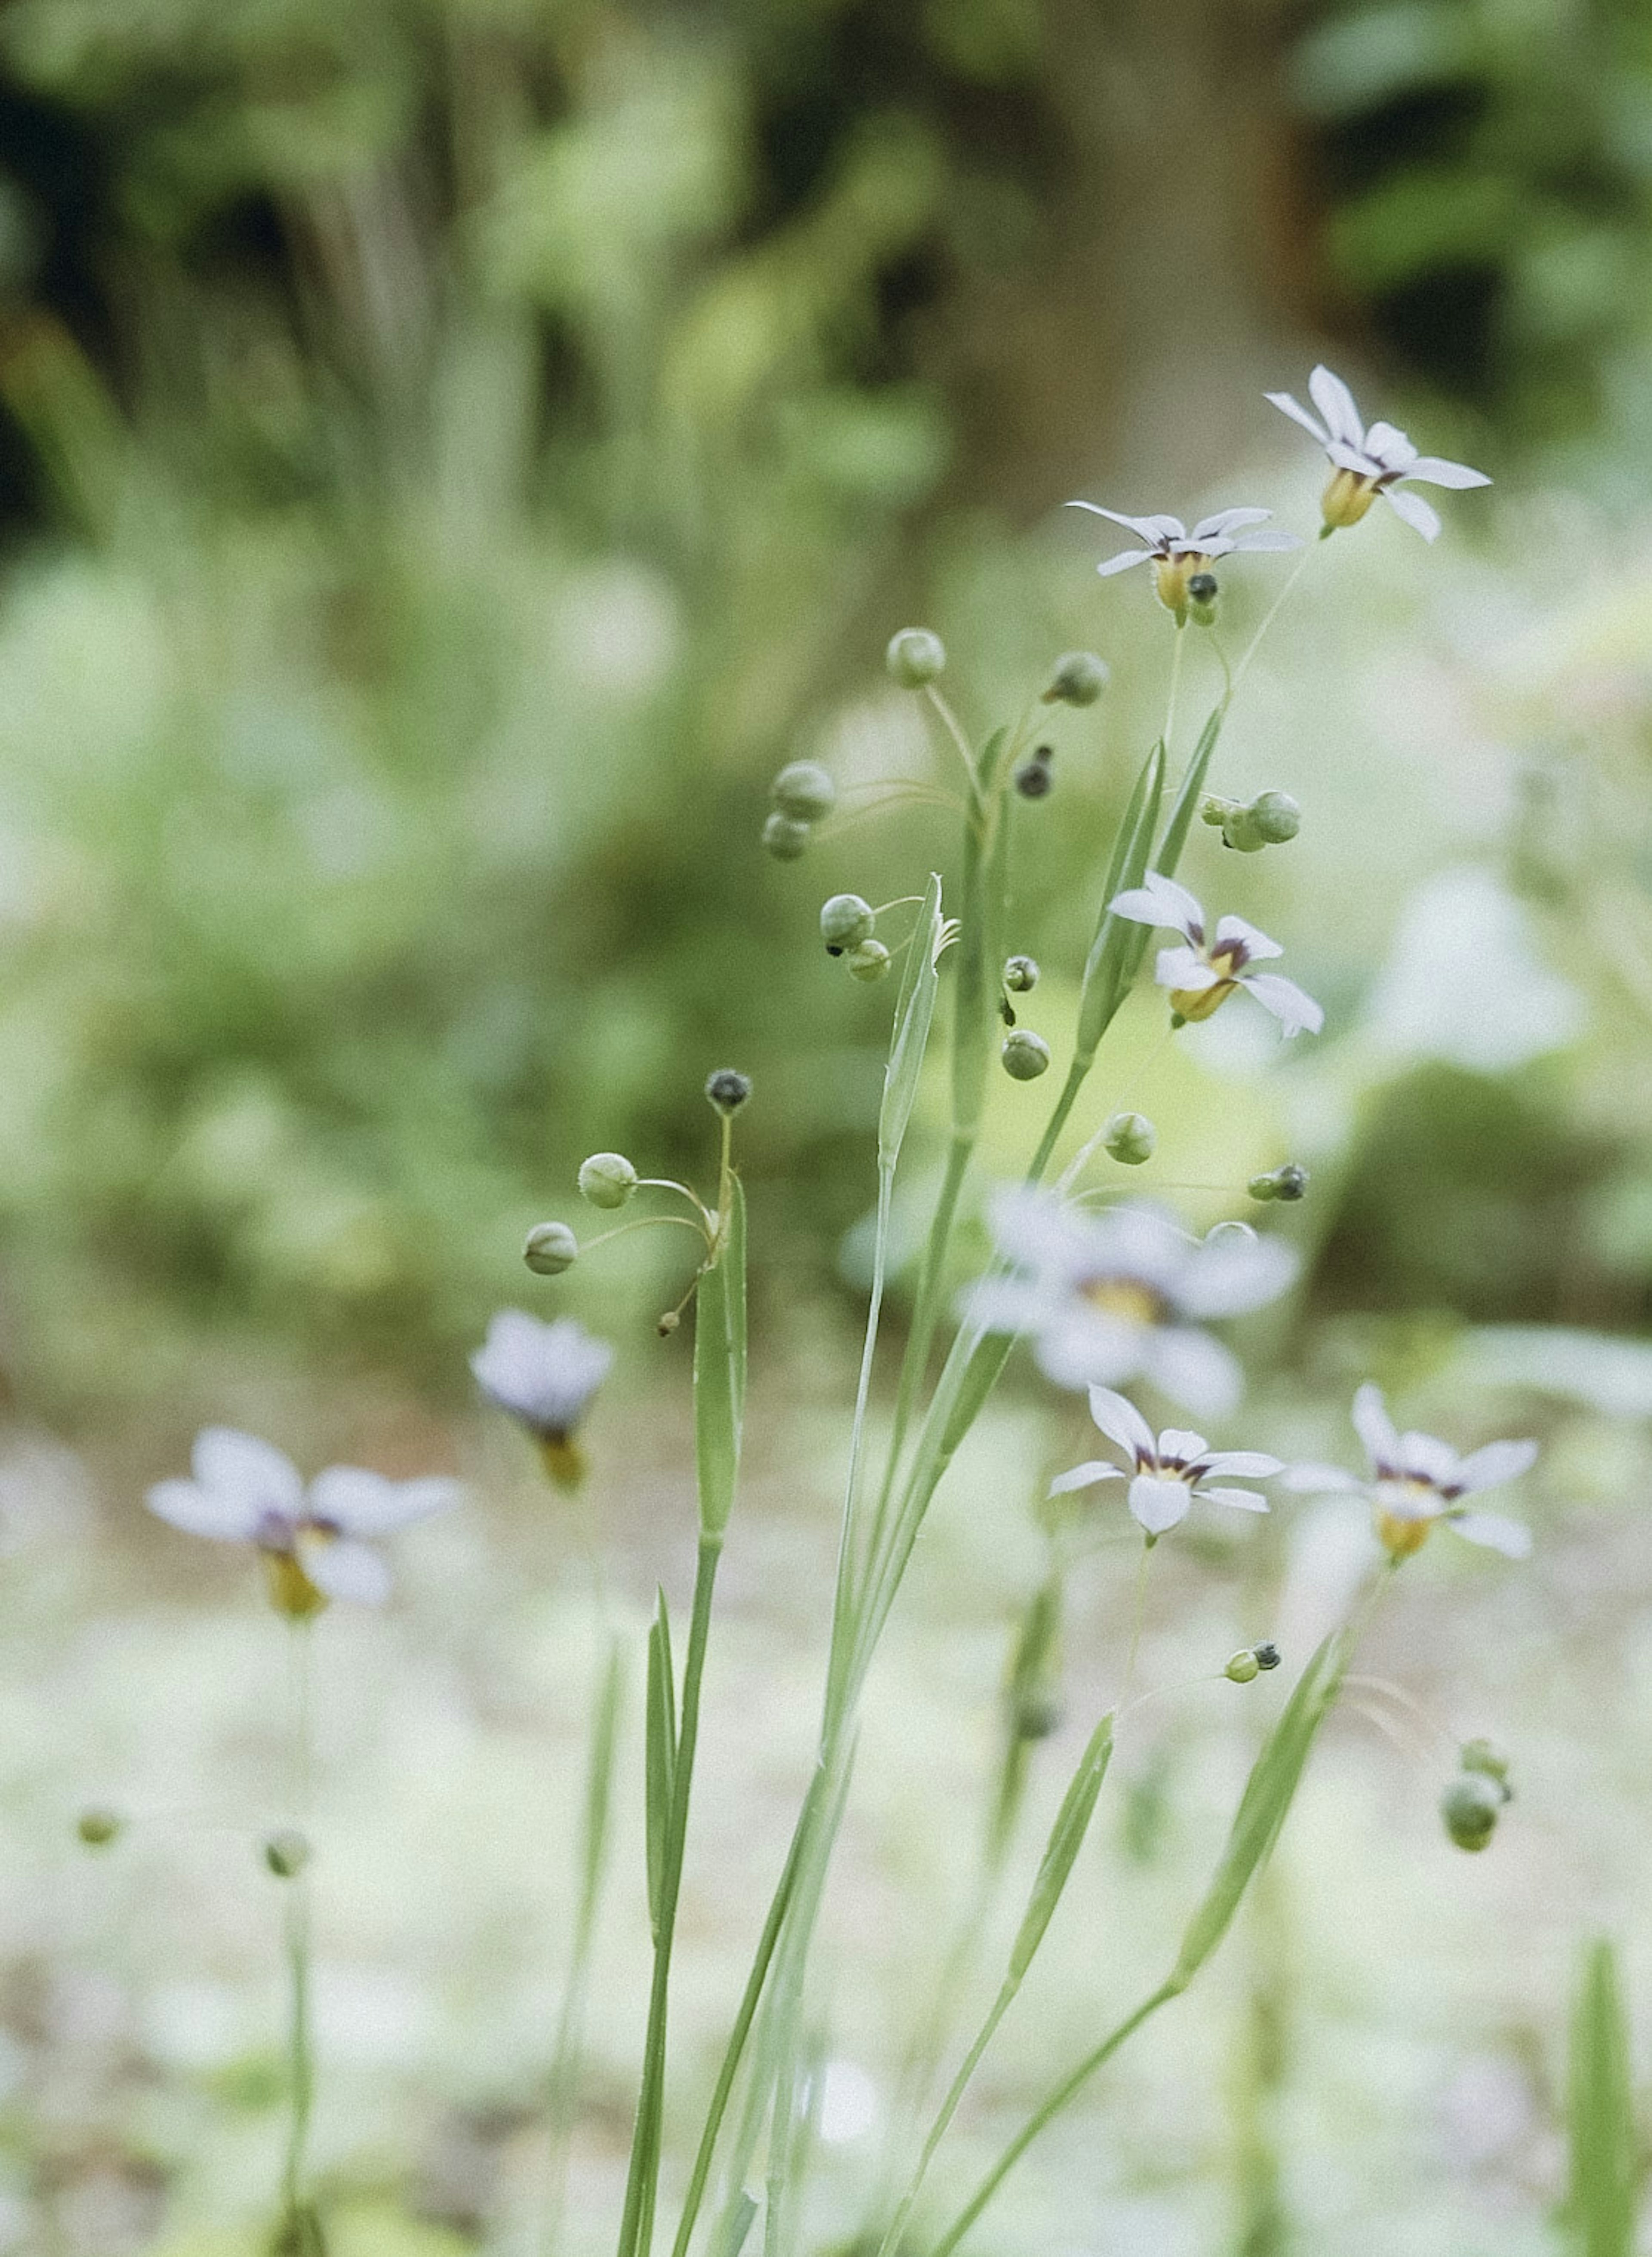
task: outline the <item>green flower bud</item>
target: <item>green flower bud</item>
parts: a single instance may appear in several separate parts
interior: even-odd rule
[[[874,937],[861,942],[846,954],[848,967],[852,977],[869,984],[881,980],[887,974],[891,960],[889,949]]]
[[[762,845],[772,858],[786,862],[800,860],[807,850],[810,838],[810,829],[808,823],[777,811],[766,817],[762,833]]]
[[[271,1872],[281,1878],[294,1878],[303,1871],[311,1860],[312,1848],[307,1837],[295,1829],[283,1829],[269,1836],[263,1843],[263,1857]]]
[[[561,1221],[547,1221],[534,1227],[528,1234],[523,1250],[524,1262],[536,1275],[560,1276],[573,1265],[579,1254],[578,1240],[571,1228]]]
[[[831,813],[837,800],[837,789],[830,774],[816,762],[798,760],[785,766],[775,777],[771,786],[771,799],[780,815],[806,825],[822,821]]]
[[[1509,1799],[1507,1775],[1510,1766],[1510,1759],[1507,1752],[1488,1738],[1478,1737],[1465,1744],[1460,1750],[1460,1761],[1465,1772],[1481,1774],[1493,1780],[1505,1789],[1505,1799]]]
[[[1017,794],[1028,801],[1039,801],[1048,796],[1053,785],[1052,762],[1053,747],[1041,745],[1014,773],[1013,782]]]
[[[1225,1665],[1225,1674],[1230,1680],[1240,1684],[1253,1680],[1259,1673],[1260,1666],[1254,1652],[1250,1649],[1242,1649],[1232,1655]]]
[[[588,1202],[599,1209],[614,1210],[625,1206],[637,1188],[639,1178],[635,1168],[626,1157],[616,1152],[600,1152],[586,1158],[579,1168],[577,1179],[579,1191]]]
[[[81,1842],[89,1848],[101,1849],[111,1844],[124,1829],[125,1821],[119,1813],[106,1806],[90,1806],[81,1811],[75,1822],[75,1831]]]
[[[1279,790],[1269,790],[1261,794],[1252,802],[1247,811],[1252,825],[1264,844],[1278,845],[1296,838],[1301,825],[1301,807],[1290,795]]]
[[[1048,688],[1042,693],[1042,703],[1062,702],[1080,709],[1096,703],[1108,685],[1111,672],[1105,662],[1094,653],[1076,650],[1063,654],[1055,662]]]
[[[1039,966],[1034,959],[1025,955],[1013,955],[1006,960],[1002,972],[1002,984],[1009,992],[1018,994],[1029,993],[1036,987],[1040,975]]]
[[[890,676],[901,688],[919,690],[942,674],[948,656],[941,639],[928,629],[910,628],[898,632],[891,640],[886,652],[886,664]]]
[[[1253,1649],[1260,1671],[1270,1672],[1281,1666],[1281,1658],[1277,1645],[1270,1640],[1258,1645]]]
[[[1310,1180],[1309,1172],[1297,1163],[1287,1163],[1277,1169],[1252,1178],[1247,1184],[1247,1195],[1260,1204],[1276,1200],[1281,1203],[1296,1203],[1303,1198]]]
[[[1442,1794],[1439,1808],[1447,1833],[1455,1845],[1469,1852],[1479,1852],[1490,1843],[1505,1799],[1496,1782],[1479,1773],[1465,1773],[1451,1781]]]
[[[1240,811],[1240,803],[1211,793],[1202,797],[1199,808],[1200,819],[1208,826],[1221,828]]]
[[[1267,843],[1257,825],[1248,807],[1239,807],[1230,815],[1223,824],[1223,841],[1229,849],[1246,853],[1260,853]]]
[[[1000,1057],[1005,1071],[1013,1079],[1022,1081],[1034,1080],[1047,1071],[1051,1061],[1048,1044],[1030,1029],[1019,1029],[1007,1035],[1001,1047]]]
[[[715,1110],[724,1116],[731,1116],[746,1102],[752,1093],[752,1084],[748,1077],[736,1070],[723,1069],[711,1073],[705,1085],[705,1094]]]
[[[820,911],[820,930],[828,954],[836,957],[872,937],[876,920],[870,906],[862,897],[852,894],[838,894],[828,899]]]
[[[1205,571],[1192,575],[1186,584],[1190,612],[1196,624],[1207,626],[1215,623],[1218,584],[1214,574]]]
[[[1156,1130],[1151,1120],[1138,1112],[1121,1112],[1112,1116],[1105,1125],[1103,1147],[1114,1160],[1125,1165],[1140,1165],[1151,1159],[1156,1148]]]

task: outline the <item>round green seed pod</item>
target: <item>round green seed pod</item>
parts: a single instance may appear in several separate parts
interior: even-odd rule
[[[283,1829],[269,1836],[263,1844],[262,1854],[268,1869],[279,1878],[294,1878],[303,1871],[312,1858],[312,1846],[307,1837],[296,1829]]]
[[[1251,825],[1265,845],[1281,845],[1297,837],[1301,825],[1301,810],[1298,803],[1288,793],[1270,789],[1254,798],[1246,810]]]
[[[1093,652],[1076,651],[1065,654],[1055,662],[1048,688],[1041,694],[1044,704],[1062,702],[1079,709],[1098,702],[1108,685],[1111,672],[1105,662]]]
[[[119,1813],[106,1806],[90,1806],[81,1811],[75,1822],[75,1831],[81,1842],[89,1848],[101,1849],[108,1846],[116,1840],[124,1829],[124,1821]]]
[[[874,937],[862,941],[847,953],[846,960],[851,977],[868,984],[873,983],[886,977],[890,968],[891,957],[888,948]]]
[[[787,863],[802,858],[810,842],[810,827],[808,822],[795,818],[777,810],[767,817],[763,828],[762,841],[765,850],[773,858]]]
[[[571,1228],[561,1221],[547,1221],[534,1227],[527,1235],[523,1250],[523,1259],[529,1269],[540,1276],[560,1276],[572,1266],[579,1255],[578,1240]]]
[[[821,937],[829,954],[837,956],[872,937],[876,920],[871,906],[859,895],[845,893],[829,897],[820,911]]]
[[[1492,1838],[1505,1799],[1496,1782],[1480,1773],[1465,1773],[1450,1782],[1440,1798],[1440,1813],[1449,1836],[1457,1846],[1471,1853],[1483,1850]]]
[[[1050,1052],[1048,1044],[1031,1029],[1017,1029],[1006,1037],[1001,1047],[1000,1056],[1004,1069],[1012,1078],[1020,1081],[1031,1081],[1041,1076],[1050,1065]]]
[[[837,803],[837,789],[830,774],[818,762],[798,761],[787,764],[775,776],[771,786],[771,796],[774,808],[781,816],[807,825],[822,821],[831,813]]]
[[[1255,824],[1249,807],[1239,807],[1228,816],[1221,827],[1225,845],[1231,849],[1247,853],[1260,853],[1267,843]]]
[[[1002,984],[1008,992],[1018,994],[1030,993],[1036,986],[1040,976],[1040,969],[1035,960],[1026,955],[1015,955],[1009,958],[1003,967]]]
[[[886,665],[892,678],[902,688],[919,690],[939,676],[944,669],[948,656],[941,639],[928,629],[910,628],[900,631],[890,640],[886,654]]]
[[[625,1156],[616,1152],[601,1152],[587,1157],[579,1167],[577,1180],[579,1191],[589,1204],[602,1210],[614,1210],[625,1206],[637,1188],[639,1180],[637,1170]]]
[[[1140,1165],[1151,1159],[1156,1148],[1156,1130],[1151,1120],[1138,1112],[1121,1112],[1112,1116],[1105,1124],[1102,1146],[1115,1161],[1126,1165]]]
[[[1240,1684],[1253,1680],[1259,1673],[1259,1665],[1254,1652],[1250,1649],[1242,1649],[1232,1655],[1225,1665],[1225,1674],[1230,1680]]]

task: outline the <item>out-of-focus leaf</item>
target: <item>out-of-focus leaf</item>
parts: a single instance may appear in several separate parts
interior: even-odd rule
[[[1573,2012],[1567,2109],[1571,2154],[1569,2226],[1577,2257],[1634,2257],[1639,2157],[1630,2066],[1629,2035],[1613,1945],[1600,1938],[1586,1949]]]

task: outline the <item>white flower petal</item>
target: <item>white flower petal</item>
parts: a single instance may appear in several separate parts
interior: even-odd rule
[[[300,1530],[294,1546],[299,1565],[312,1583],[330,1598],[371,1606],[382,1605],[391,1592],[390,1573],[381,1557],[366,1544],[346,1538],[332,1539],[316,1532]]]
[[[1496,1551],[1511,1559],[1522,1559],[1529,1555],[1533,1541],[1530,1531],[1521,1524],[1496,1514],[1469,1512],[1450,1516],[1450,1524],[1457,1533],[1471,1542]]]
[[[1264,1515],[1270,1510],[1267,1498],[1252,1490],[1218,1486],[1212,1487],[1201,1484],[1194,1493],[1197,1496],[1232,1508]]]
[[[1121,1480],[1126,1478],[1119,1468],[1107,1461],[1094,1461],[1085,1462],[1054,1478],[1048,1493],[1051,1496],[1066,1494],[1106,1481]]]
[[[1295,550],[1302,546],[1300,537],[1282,529],[1276,528],[1242,535],[1232,541],[1231,548],[1236,553],[1282,553]]]
[[[1274,959],[1283,954],[1282,946],[1243,918],[1233,915],[1226,915],[1218,920],[1211,945],[1213,953],[1220,950],[1225,944],[1236,940],[1243,943],[1248,956],[1254,959]]]
[[[1175,991],[1202,992],[1220,984],[1221,976],[1190,945],[1160,950],[1155,959],[1154,982],[1159,987]]]
[[[1398,487],[1384,488],[1384,499],[1401,519],[1430,542],[1437,539],[1442,528],[1441,519],[1430,506],[1419,496]]]
[[[1204,1458],[1207,1447],[1204,1435],[1187,1430],[1166,1429],[1159,1435],[1156,1455],[1161,1465],[1175,1462],[1189,1468]]]
[[[1284,1036],[1291,1038],[1304,1030],[1319,1033],[1324,1026],[1324,1008],[1295,983],[1281,975],[1272,973],[1242,974],[1239,983],[1280,1022]]]
[[[1037,1365],[1055,1385],[1082,1390],[1097,1383],[1116,1384],[1130,1378],[1141,1369],[1144,1344],[1153,1336],[1144,1328],[1106,1317],[1081,1305],[1069,1308],[1038,1334],[1033,1347]]]
[[[240,1498],[204,1488],[194,1482],[176,1478],[152,1486],[145,1499],[148,1510],[175,1528],[198,1536],[221,1541],[250,1541],[262,1517],[259,1508]]]
[[[395,1482],[367,1469],[337,1466],[325,1468],[312,1482],[307,1506],[311,1518],[330,1523],[349,1536],[374,1537],[409,1525],[457,1504],[463,1492],[460,1482],[439,1475]]]
[[[492,1319],[484,1347],[470,1357],[471,1369],[481,1388],[497,1404],[545,1433],[567,1433],[576,1424],[612,1365],[613,1348],[589,1334],[572,1318],[548,1324],[521,1311],[507,1309]]]
[[[1194,541],[1232,534],[1247,526],[1261,525],[1272,515],[1271,511],[1266,508],[1242,506],[1223,510],[1208,516],[1195,525],[1190,537]]]
[[[1134,1460],[1154,1456],[1154,1433],[1135,1406],[1115,1390],[1098,1384],[1089,1388],[1089,1401],[1091,1416],[1098,1429]]]
[[[1054,1304],[1050,1291],[1029,1280],[989,1278],[979,1281],[961,1299],[961,1314],[980,1331],[994,1334],[1015,1334],[1035,1329],[1050,1316]]]
[[[1294,1249],[1279,1237],[1263,1237],[1243,1226],[1219,1228],[1198,1245],[1182,1281],[1178,1299],[1188,1315],[1211,1320],[1246,1313],[1274,1299],[1292,1284],[1300,1262]]]
[[[1282,1486],[1294,1493],[1317,1496],[1329,1496],[1362,1492],[1366,1485],[1356,1476],[1339,1467],[1311,1461],[1303,1461],[1287,1467],[1282,1476]]]
[[[1402,470],[1418,460],[1417,451],[1407,435],[1389,422],[1380,419],[1365,432],[1363,442],[1364,451],[1381,463],[1385,471]]]
[[[192,1467],[198,1483],[224,1498],[260,1512],[272,1511],[292,1518],[302,1508],[303,1485],[299,1472],[283,1453],[264,1440],[226,1427],[209,1427],[198,1433],[192,1454]]]
[[[1315,367],[1309,380],[1310,393],[1331,437],[1357,446],[1363,443],[1365,434],[1357,407],[1347,384],[1322,364]]]
[[[1536,1461],[1539,1447],[1534,1440],[1497,1441],[1485,1446],[1460,1461],[1452,1478],[1452,1486],[1458,1494],[1472,1493],[1510,1482],[1526,1472]]]
[[[1284,1461],[1268,1454],[1242,1451],[1209,1453],[1204,1461],[1207,1472],[1223,1475],[1229,1475],[1256,1478],[1272,1477],[1284,1471]]]
[[[1356,1391],[1351,1416],[1356,1432],[1366,1447],[1374,1468],[1393,1471],[1400,1461],[1400,1439],[1387,1412],[1381,1390],[1374,1383],[1366,1383]]]
[[[1128,1495],[1129,1510],[1147,1533],[1160,1536],[1185,1518],[1191,1500],[1188,1484],[1177,1480],[1163,1480],[1145,1473],[1130,1481]]]
[[[1149,872],[1140,888],[1126,889],[1109,904],[1110,911],[1138,922],[1168,927],[1181,931],[1185,938],[1197,945],[1205,929],[1203,908],[1189,890],[1157,872]]]
[[[1458,1480],[1458,1461],[1456,1451],[1441,1439],[1413,1430],[1402,1433],[1399,1438],[1399,1471],[1427,1482],[1442,1489]]]
[[[1173,519],[1134,516],[1117,512],[1085,500],[1074,499],[1065,505],[1098,516],[1134,533],[1150,546],[1156,545],[1167,527],[1175,534],[1180,534],[1182,530],[1179,521]]]
[[[1422,481],[1448,489],[1464,490],[1489,485],[1493,482],[1488,475],[1463,464],[1441,458],[1419,456],[1412,460],[1403,474],[1404,482]]]
[[[1331,435],[1317,419],[1289,393],[1268,392],[1264,394],[1268,402],[1288,415],[1324,447]]]
[[[1151,552],[1144,548],[1119,552],[1110,558],[1098,564],[1095,569],[1099,577],[1112,577],[1133,566],[1149,561]]]
[[[1334,438],[1327,443],[1326,453],[1335,467],[1347,470],[1353,475],[1375,481],[1383,475],[1383,465],[1361,447]]]
[[[1218,1419],[1232,1411],[1242,1394],[1243,1375],[1238,1362],[1225,1348],[1207,1334],[1190,1327],[1163,1327],[1143,1336],[1139,1351],[1140,1368],[1163,1392],[1197,1415]]]

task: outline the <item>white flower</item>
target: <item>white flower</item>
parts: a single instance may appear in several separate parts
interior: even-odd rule
[[[234,1430],[212,1426],[199,1433],[192,1453],[193,1480],[166,1480],[149,1489],[147,1508],[177,1529],[215,1540],[251,1544],[266,1560],[272,1599],[281,1610],[298,1617],[313,1613],[332,1598],[379,1605],[390,1593],[390,1572],[369,1541],[452,1506],[461,1497],[461,1483],[442,1476],[394,1482],[366,1469],[335,1466],[319,1474],[307,1489],[293,1463],[270,1444]]]
[[[1537,1443],[1528,1440],[1494,1441],[1461,1459],[1446,1442],[1417,1432],[1396,1433],[1379,1388],[1367,1383],[1355,1395],[1352,1419],[1372,1461],[1370,1477],[1363,1481],[1338,1467],[1308,1464],[1293,1467],[1285,1477],[1288,1488],[1318,1495],[1353,1492],[1366,1496],[1373,1505],[1378,1538],[1396,1560],[1419,1550],[1435,1523],[1444,1521],[1466,1539],[1515,1559],[1526,1557],[1532,1546],[1527,1527],[1503,1516],[1467,1510],[1458,1500],[1513,1480],[1528,1469],[1537,1456]]]
[[[1346,383],[1322,364],[1313,370],[1308,388],[1319,414],[1317,418],[1288,393],[1270,393],[1264,396],[1310,433],[1324,447],[1334,470],[1321,504],[1326,527],[1352,526],[1365,515],[1375,496],[1380,492],[1402,520],[1432,542],[1442,527],[1436,511],[1420,497],[1399,490],[1408,482],[1421,481],[1455,490],[1489,485],[1487,475],[1452,461],[1421,456],[1405,434],[1384,421],[1365,428]]]
[[[1121,551],[1097,566],[1100,576],[1110,577],[1140,562],[1153,562],[1159,599],[1181,619],[1189,605],[1188,582],[1215,559],[1234,552],[1280,552],[1300,547],[1297,537],[1283,531],[1248,532],[1242,528],[1259,526],[1272,514],[1268,510],[1252,507],[1230,508],[1202,520],[1189,532],[1179,519],[1170,515],[1129,516],[1081,499],[1065,505],[1096,514],[1135,534],[1141,546]]]
[[[1097,1215],[1064,1203],[1050,1191],[1018,1187],[999,1192],[990,1214],[998,1249],[1022,1275],[984,1279],[972,1290],[968,1312],[985,1330],[1028,1334],[1041,1369],[1059,1386],[1115,1385],[1140,1376],[1196,1413],[1218,1416],[1237,1403],[1243,1385],[1240,1367],[1229,1351],[1198,1327],[1203,1322],[1249,1312],[1283,1292],[1296,1273],[1296,1257],[1288,1245],[1236,1224],[1221,1225],[1203,1240],[1190,1236],[1161,1208],[1124,1203]]]
[[[547,1322],[519,1310],[505,1310],[492,1318],[484,1346],[470,1357],[471,1372],[488,1397],[526,1426],[539,1443],[548,1471],[565,1486],[578,1482],[583,1461],[571,1437],[612,1365],[612,1346],[589,1334],[572,1318]]]
[[[1267,1500],[1253,1489],[1211,1485],[1211,1476],[1268,1477],[1284,1470],[1281,1460],[1259,1452],[1211,1452],[1201,1434],[1168,1428],[1157,1437],[1129,1400],[1105,1387],[1092,1385],[1089,1391],[1091,1411],[1098,1428],[1132,1458],[1133,1470],[1128,1476],[1109,1461],[1090,1461],[1055,1478],[1048,1493],[1055,1497],[1101,1482],[1128,1479],[1128,1510],[1153,1540],[1184,1518],[1195,1496],[1258,1514],[1268,1511]]]
[[[1280,1021],[1284,1036],[1294,1037],[1304,1029],[1317,1033],[1324,1023],[1322,1008],[1293,982],[1277,974],[1252,973],[1244,967],[1257,959],[1281,956],[1281,945],[1236,915],[1221,917],[1207,945],[1204,911],[1189,890],[1157,873],[1148,873],[1141,887],[1120,893],[1109,906],[1112,913],[1147,925],[1169,927],[1182,933],[1188,945],[1161,951],[1156,960],[1155,982],[1170,991],[1170,1008],[1180,1020],[1205,1020],[1238,988],[1243,987]]]

